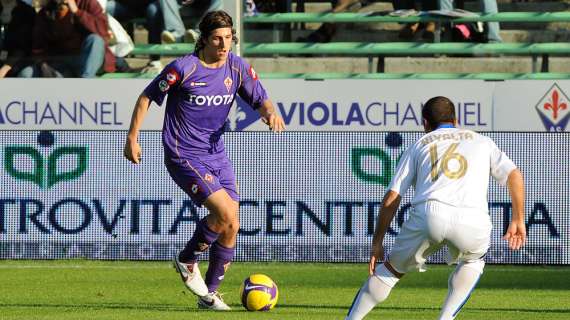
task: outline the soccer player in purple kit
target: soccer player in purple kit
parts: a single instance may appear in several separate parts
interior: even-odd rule
[[[198,307],[215,310],[230,310],[229,306],[223,302],[217,290],[233,257],[239,225],[238,213],[239,199],[236,180],[230,161],[225,153],[222,137],[230,109],[237,94],[258,111],[262,119],[274,133],[284,131],[285,124],[273,106],[252,67],[230,51],[232,42],[237,41],[232,19],[225,11],[213,11],[204,16],[199,25],[200,35],[194,53],[177,59],[168,65],[145,89],[138,99],[134,109],[124,151],[125,157],[133,163],[141,162],[141,148],[137,141],[138,133],[151,102],[161,105],[164,98],[168,93],[162,138],[167,169],[172,178],[191,198],[197,206],[204,205],[210,213],[197,224],[194,234],[180,253],[174,257],[174,263],[186,287],[199,297]],[[204,281],[198,267],[198,256],[210,249],[209,265]]]

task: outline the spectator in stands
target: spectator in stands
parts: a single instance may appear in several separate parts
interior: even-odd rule
[[[31,52],[32,34],[36,12],[30,5],[20,0],[0,0],[0,78],[17,75],[21,68],[27,64]]]
[[[486,29],[487,41],[491,43],[496,42],[502,42],[502,38],[500,36],[500,27],[498,22],[487,22],[486,25]],[[491,14],[498,13],[498,8],[496,0],[480,0],[481,12],[484,14]],[[454,10],[454,0],[438,0],[439,4],[440,10]]]
[[[198,1],[192,0],[111,0],[107,2],[107,12],[118,20],[123,22],[126,20],[142,16],[146,16],[146,27],[148,31],[148,42],[152,44],[186,42],[195,42],[199,35],[196,29],[186,29],[180,13],[181,9],[190,11],[191,16],[195,16],[198,21],[205,13],[221,7],[221,0],[202,0]],[[163,68],[159,55],[152,55],[146,68],[142,72],[156,73],[160,72]]]
[[[336,33],[337,28],[337,24],[331,23],[323,23],[319,28],[310,34],[305,38],[300,37],[296,40],[299,42],[330,42],[332,38]],[[369,1],[353,0],[339,0],[337,1],[331,1],[333,8],[329,11],[333,13],[338,13],[342,12],[347,11],[354,6],[361,2],[366,3]]]
[[[313,32],[306,38],[299,38],[298,41],[303,42],[330,42],[336,32],[338,24],[328,23],[324,23],[318,29]],[[407,24],[400,32],[399,37],[407,39],[412,39],[416,34],[422,30],[424,30],[423,35],[424,38],[432,40],[434,35],[435,27],[434,23],[421,24],[417,23],[413,24]],[[336,1],[332,1],[333,9],[329,12],[336,13],[347,11],[359,3],[363,6],[367,5],[372,0],[340,0]],[[392,0],[394,10],[415,9],[416,5],[415,0]],[[422,0],[421,10],[427,11],[437,9],[437,5],[436,0]]]
[[[179,20],[174,24],[177,26],[181,26],[181,28],[171,32],[165,18],[165,27],[166,31],[163,32],[162,39],[165,43],[186,42],[194,43],[199,39],[200,35],[198,25],[202,18],[209,12],[221,9],[223,5],[221,0],[180,0],[176,1],[170,0],[160,0],[163,7],[168,6],[170,12],[176,12],[177,16],[172,16],[170,20]],[[180,9],[188,14],[188,18],[193,21],[192,27],[186,30],[180,15]]]
[[[246,8],[245,13],[247,15],[250,9],[256,12],[270,13],[289,12],[291,4],[287,1],[279,0],[246,0],[245,3]],[[333,5],[334,7],[334,2]]]
[[[429,22],[424,24],[422,23],[410,23],[405,25],[401,30],[399,34],[400,38],[412,40],[419,32],[423,30],[422,37],[428,40],[433,40],[434,36],[435,28],[435,23]],[[427,0],[421,1],[421,8],[417,8],[414,0],[392,0],[394,10],[410,10],[414,9],[423,11],[436,10],[438,6],[437,0]]]
[[[23,69],[18,76],[25,77],[77,77],[88,78],[95,77],[102,66],[105,72],[115,72],[115,57],[109,49],[107,41],[108,37],[108,28],[106,16],[97,0],[49,0],[36,17],[33,34],[32,54],[36,63]]]
[[[244,3],[244,16],[247,17],[255,16],[258,14],[258,10],[254,1],[255,0],[246,0]]]
[[[153,44],[161,44],[161,32],[170,30],[176,35],[182,36],[184,33],[184,26],[177,10],[168,10],[174,6],[169,3],[177,0],[108,0],[105,11],[119,21],[124,23],[128,20],[139,17],[146,17],[146,28],[148,32],[148,43]],[[163,67],[160,61],[160,55],[152,55],[146,68],[143,69],[143,72],[157,73],[161,71]]]

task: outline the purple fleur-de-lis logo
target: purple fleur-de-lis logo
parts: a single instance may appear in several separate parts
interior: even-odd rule
[[[536,109],[546,129],[552,132],[560,132],[564,131],[570,119],[570,108],[567,107],[570,103],[570,100],[561,88],[556,84],[554,84],[541,99],[536,106]]]

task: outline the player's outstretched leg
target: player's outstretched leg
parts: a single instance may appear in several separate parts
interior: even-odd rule
[[[216,310],[230,310],[230,307],[224,303],[217,291],[232,260],[233,260],[237,235],[239,229],[238,210],[239,205],[237,201],[233,200],[223,189],[211,195],[204,204],[212,214],[208,218],[208,225],[220,234],[219,238],[212,245],[210,251],[210,259],[205,281],[208,289],[208,294],[201,297],[198,302],[198,307]]]
[[[201,296],[207,295],[209,291],[201,275],[197,262],[198,256],[205,252],[218,237],[220,235],[210,229],[207,224],[206,217],[197,223],[196,229],[191,239],[180,253],[174,257],[174,264],[184,283],[187,288],[196,295]]]
[[[472,262],[461,262],[450,276],[448,282],[448,294],[442,308],[442,311],[439,320],[451,320],[455,318],[465,303],[466,303],[480,278],[485,264],[484,260],[477,260]]]
[[[218,288],[224,278],[225,273],[229,267],[234,255],[234,248],[228,248],[223,246],[217,241],[212,244],[210,251],[210,259],[205,281],[208,291],[208,295],[201,297],[198,302],[199,307],[216,310],[230,310],[230,307],[224,303],[217,291]]]
[[[375,274],[369,277],[357,294],[351,306],[347,315],[346,320],[353,320],[362,319],[379,303],[384,301],[389,295],[392,289],[399,280],[384,264],[382,264],[376,268]]]

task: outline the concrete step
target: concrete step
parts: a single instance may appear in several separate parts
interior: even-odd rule
[[[500,12],[511,12],[515,11],[528,12],[548,12],[565,11],[570,10],[570,1],[534,1],[532,2],[508,2],[498,3],[498,8]],[[465,10],[480,11],[478,2],[466,2],[465,6]]]
[[[362,29],[358,27],[350,28],[352,27],[339,28],[333,40],[340,42],[395,42],[404,41],[398,35],[402,25],[395,25],[395,28],[391,30],[378,30]],[[501,36],[504,42],[570,42],[570,33],[566,30],[501,30]],[[274,33],[270,30],[257,30],[246,30],[242,37],[243,41],[250,42],[275,42]],[[298,37],[307,37],[313,30],[292,30],[291,35],[291,41],[295,41]],[[413,40],[421,42],[426,40],[422,38],[422,34],[419,32]],[[286,41],[282,36],[280,41]]]
[[[524,12],[528,11],[533,12],[547,12],[566,11],[570,10],[570,1],[540,1],[518,2],[512,2],[512,0],[504,0],[498,2],[499,8],[499,12],[513,12],[520,11]],[[538,29],[540,30],[548,28],[552,25],[552,28],[569,28],[570,24],[566,23],[561,24],[535,23],[526,23],[504,23],[501,25],[503,29]],[[377,2],[363,7],[356,5],[349,11],[358,12],[390,11],[394,8],[391,3],[383,2]],[[330,3],[307,3],[305,12],[323,12],[331,9]],[[469,1],[465,3],[465,9],[471,11],[476,12],[480,11],[479,1]],[[373,29],[395,29],[389,24],[367,24]],[[318,28],[319,24],[306,24],[307,29],[313,29]],[[292,10],[295,11],[295,5]]]
[[[453,58],[449,57],[429,58],[397,57],[399,58],[386,58],[386,72],[404,72],[427,73],[449,72],[453,73],[470,72],[494,72],[501,73],[505,72],[524,73],[532,72],[532,61],[530,57],[503,57],[481,58]],[[570,72],[570,58],[566,57],[560,57],[552,58],[549,59],[549,68],[550,72],[555,72],[566,73]],[[538,59],[539,66],[542,61]]]
[[[541,12],[556,11],[563,11],[570,10],[570,1],[540,1],[542,0],[519,2],[515,2],[511,0],[499,0],[498,3],[499,11],[503,12],[516,11],[537,11]],[[352,11],[389,11],[394,9],[390,2],[374,2],[362,8],[358,5],[354,6]],[[332,8],[330,3],[313,2],[305,3],[305,12],[323,12]],[[475,12],[480,11],[479,1],[465,1],[465,10],[473,11]],[[291,10],[296,11],[296,5],[294,4]]]
[[[385,59],[385,71],[391,73],[479,73],[483,72],[514,73],[527,73],[532,71],[532,62],[530,57],[489,57],[483,58],[473,57],[469,58],[447,57],[392,57]],[[259,73],[314,73],[331,72],[354,73],[367,73],[370,61],[366,58],[344,57],[324,57],[310,58],[292,57],[266,58],[246,57],[247,61],[251,63]],[[549,61],[550,72],[570,73],[570,57],[551,57]],[[127,58],[130,67],[140,71],[148,63],[148,59],[140,58]],[[166,65],[175,58],[169,57],[162,57],[161,62]],[[373,71],[376,67],[377,58],[372,58]],[[540,57],[537,63],[541,63]]]
[[[566,22],[536,23],[538,22],[504,22],[500,24],[502,30],[570,30],[570,23]],[[401,25],[396,23],[347,23],[343,24],[337,24],[343,28],[379,30],[396,30],[400,29]],[[320,27],[321,23],[307,23],[303,24],[291,24],[291,28],[296,29],[301,29],[314,30]],[[262,24],[254,25],[248,24],[246,26],[246,30],[255,29],[263,29],[270,30],[274,27],[270,24]]]
[[[532,72],[532,62],[530,57],[491,57],[487,58],[425,57],[395,57],[393,58],[385,58],[385,71],[392,73],[443,73],[448,72],[452,73],[469,72]],[[258,58],[248,57],[248,61],[255,66],[257,72],[262,73],[280,72],[289,73],[308,73],[331,72],[362,73],[368,72],[368,58],[362,58],[341,57],[305,58]],[[570,58],[555,57],[550,59],[550,72],[570,72]],[[377,59],[373,58],[373,65],[375,69]]]

